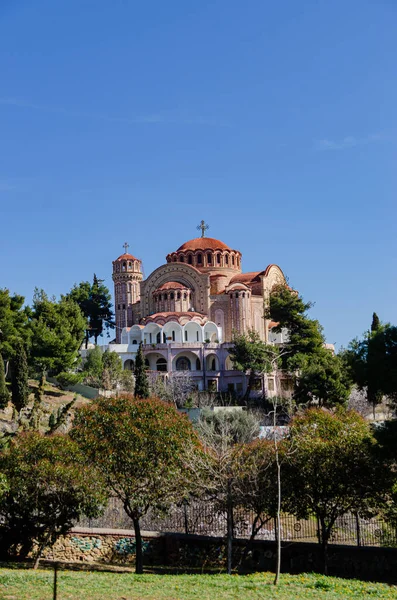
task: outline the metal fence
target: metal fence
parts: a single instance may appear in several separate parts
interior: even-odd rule
[[[197,501],[175,506],[166,514],[151,512],[141,519],[141,529],[146,531],[182,533],[215,536],[226,536],[226,513],[216,508],[211,502]],[[397,546],[397,539],[396,530],[379,518],[364,519],[351,514],[347,514],[337,520],[332,533],[330,543],[363,546]],[[80,527],[117,529],[133,529],[132,523],[125,512],[121,502],[116,498],[112,498],[109,503],[103,515],[97,519],[83,519],[76,525]],[[298,520],[292,515],[283,514],[281,518],[281,535],[283,541],[318,541],[318,523],[314,517],[307,520]],[[234,512],[234,529],[235,537],[242,538],[249,538],[251,534],[255,516],[252,512],[238,507]],[[262,516],[256,539],[265,540],[275,540],[275,526],[274,519]]]

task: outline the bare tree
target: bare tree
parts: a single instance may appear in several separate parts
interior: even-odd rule
[[[206,496],[218,509],[226,511],[227,531],[227,571],[230,575],[232,568],[232,560],[234,529],[234,515],[233,510],[242,493],[238,490],[240,474],[240,460],[245,444],[252,441],[259,433],[259,423],[253,414],[237,410],[224,413],[215,413],[204,410],[196,427],[203,444],[204,451],[199,456],[193,448],[188,466],[189,471],[193,473],[197,494]]]

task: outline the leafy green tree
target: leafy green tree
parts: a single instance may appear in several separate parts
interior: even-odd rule
[[[380,403],[384,396],[397,400],[397,327],[387,324],[381,324],[374,312],[371,328],[371,331],[367,331],[361,339],[354,339],[349,345],[348,349],[343,353],[343,357],[350,370],[350,376],[360,390],[366,389],[368,402],[372,404],[375,418],[376,405]]]
[[[30,358],[33,368],[38,372],[46,371],[55,375],[59,373],[76,367],[79,360],[79,350],[84,338],[86,326],[86,321],[78,305],[70,299],[63,297],[58,302],[54,299],[50,300],[43,290],[36,289],[33,301],[33,308],[30,315],[30,326],[32,334],[30,353]]]
[[[103,368],[103,363],[102,359],[103,353],[99,346],[95,346],[92,350],[88,350],[86,358],[83,364],[84,374],[85,379],[86,383],[95,387],[100,387],[101,383]]]
[[[114,314],[112,310],[111,297],[109,290],[99,278],[94,274],[92,284],[86,281],[74,286],[67,296],[78,304],[88,323],[86,331],[86,347],[90,337],[94,337],[96,345],[98,337],[102,334],[104,326],[107,329],[114,327],[113,318],[114,320]]]
[[[142,343],[140,343],[135,362],[135,390],[134,395],[138,398],[148,398],[150,393],[149,388],[149,382],[146,371],[146,366],[144,357],[143,352]]]
[[[377,508],[382,500],[384,475],[382,465],[374,459],[374,449],[375,441],[368,423],[354,411],[339,410],[333,413],[320,409],[311,409],[293,419],[290,429],[290,442],[293,446],[288,465],[284,470],[284,480],[288,478],[291,491],[288,510],[299,518],[307,518],[311,515],[315,515],[319,523],[319,540],[323,548],[324,570],[327,574],[328,543],[337,518],[349,512],[367,515]]]
[[[351,387],[351,381],[345,368],[342,359],[337,355],[333,355],[327,348],[321,348],[314,354],[302,357],[300,372],[296,380],[294,397],[297,403],[302,404],[309,404],[315,401],[321,406],[326,406],[331,407],[341,405],[345,406],[349,398]]]
[[[67,533],[78,519],[83,515],[90,517],[97,517],[106,499],[103,483],[98,473],[92,465],[88,469],[76,443],[66,436],[58,435],[44,436],[35,431],[14,437],[9,447],[0,454],[0,470],[6,477],[8,489],[0,501],[0,545],[3,558],[19,556],[25,558],[37,544],[36,561],[38,560],[44,547],[52,546],[58,537]]]
[[[0,409],[2,409],[6,408],[10,399],[10,394],[7,387],[5,378],[4,363],[1,354],[0,355]]]
[[[233,346],[230,352],[230,356],[235,368],[248,374],[248,383],[245,397],[248,399],[254,383],[255,377],[259,374],[268,373],[274,370],[274,368],[278,361],[278,351],[276,347],[264,343],[260,338],[258,332],[252,329],[248,331],[247,335],[236,334],[233,339]]]
[[[174,407],[156,399],[142,400],[126,395],[116,398],[98,399],[90,405],[77,411],[71,436],[79,443],[82,451],[100,471],[105,479],[109,490],[123,502],[124,509],[133,522],[136,541],[136,573],[143,573],[143,559],[140,521],[150,508],[163,510],[176,501],[180,500],[186,492],[187,475],[184,454],[187,447],[196,446],[197,442],[192,426],[186,417],[178,414]]]
[[[373,314],[371,326],[371,332],[375,332],[379,330],[381,327],[381,323],[377,313],[374,312]]]
[[[21,340],[17,340],[15,344],[15,354],[12,360],[11,367],[11,385],[12,403],[18,412],[27,405],[29,398],[28,369],[27,357],[24,346]]]
[[[345,366],[345,362],[326,348],[322,328],[319,322],[308,317],[307,313],[313,304],[304,301],[301,296],[287,286],[281,285],[274,288],[270,295],[269,302],[265,309],[265,317],[277,323],[273,330],[279,332],[284,328],[288,330],[288,341],[284,344],[283,357],[283,368],[292,373],[296,373],[294,398],[297,403],[317,402],[321,405],[328,406],[334,406],[340,404],[346,404],[350,393],[351,383]]]
[[[18,339],[24,339],[28,345],[29,340],[28,317],[27,310],[23,307],[24,303],[24,298],[18,294],[10,295],[9,289],[0,289],[0,351],[6,363],[15,355],[15,344]]]
[[[273,330],[280,333],[283,328],[287,328],[289,338],[288,345],[290,352],[288,358],[288,365],[290,368],[294,366],[294,359],[296,355],[305,354],[313,354],[323,347],[325,341],[320,323],[316,320],[312,320],[307,315],[307,311],[314,305],[309,302],[305,302],[299,294],[285,285],[278,285],[271,292],[268,305],[265,308],[265,318],[270,319],[277,323]]]
[[[102,376],[102,385],[104,389],[109,390],[113,389],[117,386],[120,381],[122,373],[122,361],[117,353],[106,350],[102,356],[102,363],[103,367]]]

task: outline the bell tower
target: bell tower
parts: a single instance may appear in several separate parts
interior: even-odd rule
[[[142,266],[142,261],[128,253],[129,246],[126,242],[123,246],[126,251],[113,262],[113,273],[112,278],[114,282],[115,313],[116,327],[116,343],[121,343],[121,330],[125,327],[129,327],[134,324],[134,315],[137,311],[133,310],[134,305],[140,301],[140,283],[143,279]]]

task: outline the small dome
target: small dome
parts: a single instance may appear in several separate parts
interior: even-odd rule
[[[121,255],[114,261],[112,262],[123,261],[139,261],[139,262],[141,261],[129,253],[125,253]]]
[[[200,238],[195,238],[186,242],[178,248],[177,252],[181,251],[192,250],[192,251],[199,250],[227,250],[231,250],[231,248],[221,241],[213,238],[205,237],[198,237]]]

